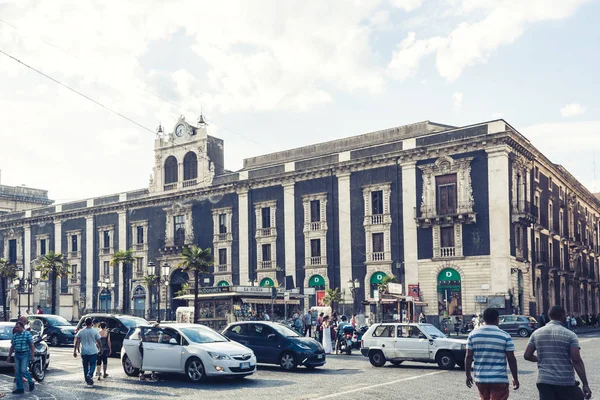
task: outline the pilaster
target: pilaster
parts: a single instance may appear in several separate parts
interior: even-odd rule
[[[400,163],[402,171],[402,213],[403,223],[404,255],[405,287],[406,290],[410,284],[419,284],[419,275],[417,245],[417,226],[414,219],[415,212],[417,205],[415,190],[416,188],[416,161],[407,161]]]
[[[248,203],[248,189],[238,190],[239,235],[239,285],[245,285],[249,279],[249,226]]]
[[[58,253],[62,253],[62,221],[57,219],[54,223],[54,252],[58,254]],[[62,285],[61,279],[59,278],[56,283],[57,291],[58,294],[62,293],[61,287]],[[59,301],[60,295],[57,295],[56,301]],[[65,253],[64,257],[67,258]],[[57,307],[58,310],[58,304]]]
[[[24,276],[28,278],[31,265],[30,266],[31,258],[31,227],[28,225],[24,227],[24,242],[23,246],[24,250],[23,266],[24,272]]]
[[[284,238],[285,242],[284,246],[285,256],[285,276],[292,276],[295,285],[300,285],[296,281],[296,262],[295,245],[296,241],[295,232],[295,187],[294,182],[287,182],[283,184],[284,208]]]
[[[85,232],[86,236],[85,262],[86,274],[86,300],[85,307],[89,309],[94,307],[94,258],[95,260],[94,245],[95,232],[94,215],[86,216],[86,228]]]
[[[350,190],[350,173],[338,173],[336,175],[338,182],[338,210],[339,232],[340,280],[340,290],[344,289],[347,281],[354,279],[352,275],[352,254],[351,231],[351,213]],[[352,302],[351,292],[345,290],[345,302]]]
[[[118,250],[125,251],[127,250],[127,211],[122,211],[118,213]],[[120,278],[119,283],[118,293],[122,295],[119,297],[118,308],[121,309],[123,305],[124,300],[122,297],[124,281]],[[131,297],[131,290],[128,289],[129,297]],[[119,265],[119,268],[123,269],[123,264]],[[130,269],[135,268],[131,264]],[[120,277],[122,275],[119,273]]]

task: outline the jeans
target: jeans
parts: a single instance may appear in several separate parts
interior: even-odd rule
[[[31,355],[30,351],[22,353],[16,353],[15,356],[16,383],[16,388],[20,390],[24,389],[22,377],[26,378],[29,383],[33,383],[33,380],[28,370]]]
[[[573,386],[562,386],[539,383],[538,382],[537,387],[539,392],[539,396],[540,400],[584,400],[584,395],[581,389],[577,385]]]
[[[304,331],[304,336],[307,336],[308,333],[308,337],[312,337],[312,325],[306,325]]]
[[[84,354],[81,355],[83,367],[84,377],[88,376],[93,377],[95,371],[97,359],[97,354],[87,355],[82,355]]]

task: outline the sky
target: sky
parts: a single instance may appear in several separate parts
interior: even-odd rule
[[[209,133],[225,140],[225,168],[240,169],[244,158],[426,120],[459,126],[502,118],[531,140],[552,162],[562,164],[592,191],[600,191],[600,27],[600,0],[355,0],[299,1],[277,0],[245,1],[139,1],[117,2],[0,0],[0,109],[0,166],[3,184],[44,188],[59,203],[147,187],[153,164],[154,133],[160,122],[171,133],[180,114],[194,122],[202,111],[209,123]],[[103,105],[94,103],[54,82],[51,77]],[[8,54],[51,78],[46,77],[11,58]]]

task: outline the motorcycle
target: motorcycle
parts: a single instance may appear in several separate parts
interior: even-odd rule
[[[352,347],[360,350],[361,346],[361,341],[363,336],[367,331],[369,326],[363,325],[356,330],[354,330],[354,333],[352,339]]]
[[[338,330],[337,339],[337,347],[336,352],[339,351],[344,352],[348,355],[350,355],[354,346],[353,337],[355,332],[353,327],[350,324],[343,326]]]
[[[48,347],[45,341],[46,336],[37,336],[34,340],[34,346],[36,350],[34,356],[34,360],[29,363],[29,370],[32,376],[37,382],[41,382],[44,380],[47,367]]]

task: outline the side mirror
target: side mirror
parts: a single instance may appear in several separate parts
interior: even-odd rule
[[[272,340],[274,340],[278,337],[274,334],[269,334],[267,337],[267,339]]]
[[[176,339],[175,338],[171,338],[168,343],[172,345],[177,345],[178,343]]]

